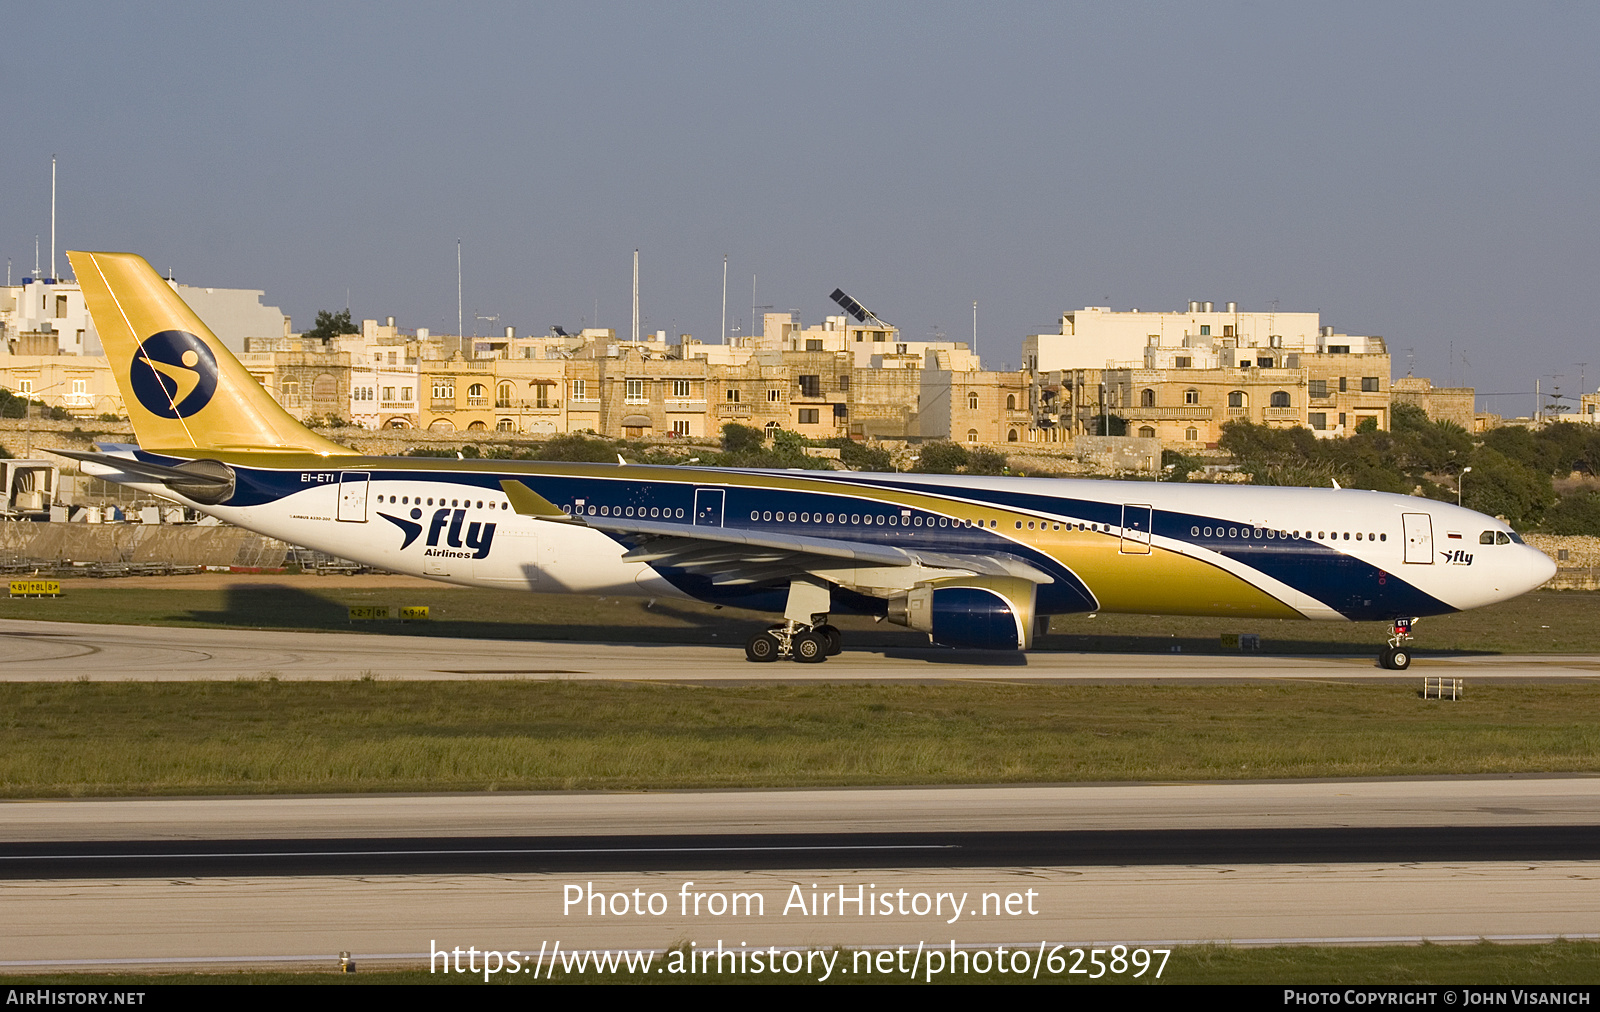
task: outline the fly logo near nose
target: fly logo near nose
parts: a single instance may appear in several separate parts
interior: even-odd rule
[[[207,406],[214,396],[218,383],[218,370],[215,355],[200,337],[189,332],[172,330],[153,334],[142,342],[130,365],[130,385],[139,403],[148,411],[160,417],[177,419],[190,417]]]
[[[1462,550],[1458,549],[1453,551],[1448,551],[1440,553],[1443,557],[1445,563],[1453,565],[1472,565],[1474,555]]]

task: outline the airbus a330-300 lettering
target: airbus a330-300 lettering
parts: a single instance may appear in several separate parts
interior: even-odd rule
[[[1406,668],[1412,620],[1496,603],[1537,587],[1554,573],[1554,564],[1501,521],[1452,505],[1408,496],[1354,490],[991,477],[365,456],[322,437],[290,417],[142,258],[126,253],[71,252],[70,259],[123,394],[138,445],[98,444],[94,452],[62,451],[98,475],[196,508],[234,525],[388,570],[473,586],[612,596],[680,597],[783,615],[745,644],[750,660],[820,662],[841,649],[830,615],[861,612],[926,632],[934,644],[967,649],[1026,650],[1049,615],[1100,612],[1392,622],[1382,666]]]

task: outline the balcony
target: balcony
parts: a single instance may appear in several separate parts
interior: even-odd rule
[[[1302,411],[1292,407],[1269,407],[1264,410],[1265,420],[1269,422],[1276,421],[1299,421],[1303,419]]]
[[[495,408],[499,411],[518,411],[522,412],[539,411],[555,411],[561,409],[560,399],[531,400],[510,400],[500,399],[495,402]]]
[[[744,404],[736,403],[734,404],[720,404],[717,409],[717,417],[722,418],[751,418],[751,406]]]
[[[1192,405],[1151,407],[1129,407],[1118,412],[1131,421],[1149,421],[1210,420],[1214,414],[1214,409],[1207,406]],[[1234,411],[1245,412],[1249,409],[1229,409],[1230,413]]]
[[[664,403],[666,410],[670,412],[702,412],[706,410],[708,402],[704,399],[681,398],[667,398]]]

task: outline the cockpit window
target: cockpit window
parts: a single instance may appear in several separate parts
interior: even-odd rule
[[[1512,542],[1512,536],[1503,532],[1496,532],[1496,544],[1507,544]]]
[[[1479,540],[1479,544],[1491,545],[1495,543],[1495,532],[1491,530],[1486,530],[1481,533]]]
[[[1512,531],[1508,535],[1511,542],[1517,544],[1525,544],[1525,543],[1521,536],[1514,531]]]

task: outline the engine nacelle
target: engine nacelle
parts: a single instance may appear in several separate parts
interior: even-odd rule
[[[1029,649],[1034,628],[1036,585],[1029,581],[1012,577],[959,577],[917,585],[906,596],[890,600],[887,617],[890,621],[929,633],[935,644],[964,649],[1023,650]]]

